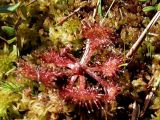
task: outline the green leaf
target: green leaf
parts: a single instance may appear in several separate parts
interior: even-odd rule
[[[102,12],[102,0],[99,0],[98,12],[101,17],[102,17],[103,13]]]
[[[8,42],[6,43],[11,44],[17,40],[17,38],[15,37],[6,41]]]
[[[156,7],[154,6],[147,6],[143,8],[144,13],[145,12],[147,12],[151,11],[156,10]]]
[[[15,29],[12,27],[6,26],[2,26],[1,28],[3,32],[4,32],[9,36],[13,36],[15,33]]]
[[[27,19],[27,9],[26,5],[23,4],[20,8],[21,13],[20,14],[21,18],[25,20]]]
[[[127,63],[125,63],[118,66],[119,67],[125,67],[129,64]]]
[[[12,5],[0,6],[0,13],[4,13],[15,12],[20,5],[21,3],[19,1],[19,3]]]
[[[18,52],[18,49],[16,45],[13,45],[13,49],[11,53],[9,54],[8,58],[10,58],[14,60],[17,58],[19,50]]]

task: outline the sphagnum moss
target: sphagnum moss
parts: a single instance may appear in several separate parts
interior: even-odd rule
[[[159,27],[159,23],[153,26],[149,32],[138,50],[133,58],[126,59],[126,54],[150,21],[155,12],[153,11],[146,13],[142,12],[147,8],[143,9],[144,6],[151,6],[156,8],[158,1],[154,1],[148,0],[143,2],[138,0],[114,1],[101,1],[101,4],[97,4],[98,0],[89,1],[73,0],[43,0],[27,1],[23,0],[19,1],[0,1],[1,7],[6,13],[0,13],[0,23],[2,27],[0,29],[0,40],[2,40],[0,44],[0,73],[1,77],[0,92],[1,98],[0,103],[2,106],[0,111],[1,119],[26,119],[30,120],[61,119],[121,119],[126,120],[130,119],[130,114],[132,114],[132,120],[140,118],[143,119],[159,119],[159,109],[156,105],[159,97],[159,88],[154,86],[158,84],[158,69],[154,73],[155,65],[159,64],[154,57],[159,55]],[[156,93],[154,98],[153,105],[146,103],[145,97],[149,96],[155,92]],[[4,25],[6,29],[11,27],[14,31],[11,36],[4,31]],[[140,106],[135,109],[133,105]],[[9,12],[5,5],[9,6]],[[12,50],[13,46],[17,49]],[[103,19],[103,24],[100,24]],[[13,6],[14,10],[11,9]]]

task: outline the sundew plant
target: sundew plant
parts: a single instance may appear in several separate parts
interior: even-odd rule
[[[160,97],[159,92],[160,74],[159,69],[160,55],[159,51],[160,25],[158,20],[160,15],[159,10],[159,4],[157,0],[102,0],[1,0],[0,3],[0,119],[5,120],[75,120],[121,120],[119,119],[128,120],[160,120],[160,108],[159,104]]]

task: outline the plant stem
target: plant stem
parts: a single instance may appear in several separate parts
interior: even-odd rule
[[[0,35],[0,40],[1,40],[6,43],[8,44],[7,40],[1,36]]]
[[[101,18],[103,14],[102,11],[102,0],[99,0],[98,3],[99,3],[98,6],[98,12],[99,14]]]
[[[144,39],[143,39],[146,34],[151,27],[156,23],[160,16],[160,11],[157,11],[157,12],[150,22],[141,34],[138,39],[134,44],[126,55],[126,57],[127,59],[132,57],[142,43]]]
[[[57,23],[57,25],[61,25],[69,18],[79,11],[81,11],[79,10],[83,7],[80,7],[78,8],[71,13],[67,16],[66,16],[61,20],[59,20],[61,21]]]
[[[105,21],[105,19],[110,11],[112,7],[116,0],[113,0],[105,15],[104,17],[100,22],[100,24],[102,27]]]
[[[30,2],[25,6],[29,6],[38,0],[34,0]]]
[[[133,110],[131,120],[138,120],[139,116],[140,109],[140,105],[138,104],[137,104],[136,100],[133,104]]]
[[[99,4],[99,0],[98,1],[96,7],[93,12],[93,17],[95,20],[95,18],[97,14]]]

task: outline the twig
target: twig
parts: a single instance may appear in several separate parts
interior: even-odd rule
[[[133,110],[131,120],[138,120],[140,111],[140,106],[141,105],[137,104],[136,100],[133,104]]]
[[[32,1],[25,6],[29,6],[38,0],[34,0]]]
[[[157,37],[160,35],[158,34],[149,32],[148,35],[152,36]]]
[[[146,34],[151,27],[156,23],[160,16],[160,11],[157,11],[157,12],[150,22],[141,34],[138,39],[134,44],[127,54],[126,53],[126,57],[127,59],[133,56],[133,55],[137,50],[142,43],[143,41],[143,39]]]
[[[100,1],[98,0],[96,7],[93,12],[93,18],[95,19],[98,9],[98,7],[100,3]]]
[[[124,19],[123,14],[121,8],[119,10],[121,18],[122,19]]]
[[[59,20],[61,21],[57,23],[57,25],[61,25],[69,18],[79,11],[81,11],[79,10],[83,7],[80,7],[78,8],[71,13],[67,16],[65,17],[61,20]]]
[[[100,25],[103,26],[105,19],[110,11],[110,10],[115,2],[117,0],[113,0],[105,15],[103,19],[100,21]]]
[[[7,40],[1,36],[0,35],[0,40],[1,40],[6,43],[8,44]]]
[[[127,59],[133,56],[134,54],[142,43],[144,39],[143,39],[146,34],[151,27],[156,23],[160,16],[160,11],[157,11],[157,12],[150,22],[141,34],[137,41],[135,43],[126,55],[126,57]],[[150,103],[152,96],[153,98],[154,93],[159,85],[160,83],[160,79],[158,79],[158,81],[157,79],[155,83],[154,81],[154,86],[151,91],[146,97],[145,99],[144,106],[140,114],[140,117],[143,117]],[[134,116],[134,111],[133,109],[132,118],[131,120],[136,120],[136,118]],[[148,83],[151,84],[151,83],[154,79],[154,77],[151,78],[151,82]]]
[[[140,114],[140,117],[143,117],[149,105],[152,98],[154,94],[152,90],[146,97],[145,99],[144,106]]]
[[[151,77],[151,81],[153,79],[154,80],[153,87],[149,94],[146,96],[143,109],[141,112],[140,118],[141,117],[143,117],[149,105],[151,100],[154,95],[154,94],[156,91],[160,83],[159,68],[156,72],[155,70],[155,73],[153,77],[152,79]],[[158,78],[157,76],[158,74]]]

